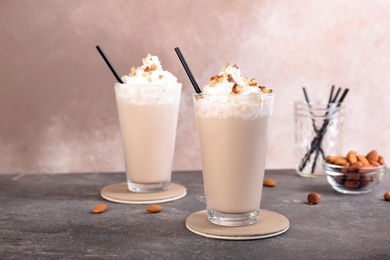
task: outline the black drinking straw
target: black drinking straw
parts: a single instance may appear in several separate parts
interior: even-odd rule
[[[325,119],[321,128],[319,131],[315,128],[317,135],[318,136],[314,137],[311,143],[311,147],[310,149],[305,155],[302,159],[302,161],[299,167],[300,170],[302,171],[306,164],[310,158],[314,151],[316,151],[315,160],[313,163],[312,170],[311,172],[313,173],[315,168],[316,163],[318,156],[318,149],[323,149],[321,148],[322,140],[323,138],[327,129],[327,127],[329,123],[329,119]],[[336,103],[337,108],[340,107],[347,94],[349,90],[348,88],[344,90],[344,91],[339,100],[336,102],[338,96],[341,90],[341,88],[338,89],[334,98],[332,98],[333,90],[333,85],[332,88],[331,93],[329,99],[333,101],[331,103]],[[304,93],[306,101],[308,100],[307,94],[305,88],[303,88]],[[328,111],[325,115],[326,116],[328,115]],[[330,103],[328,103],[328,108],[330,104]],[[309,106],[310,108],[310,103]],[[323,156],[324,158],[324,153]]]
[[[345,98],[349,90],[348,88],[346,89],[345,89],[338,103],[338,105],[339,107]]]
[[[313,117],[312,120],[312,125],[314,130],[317,136],[319,134],[319,130],[317,128],[315,124],[314,113],[312,112],[312,108],[307,92],[305,87],[303,87],[304,96],[307,103],[309,107],[311,116]],[[323,158],[325,158],[325,155],[321,145],[320,143],[316,150],[316,159],[318,156],[318,152],[321,152]],[[314,138],[311,144],[312,146],[315,139]],[[328,105],[329,107],[329,102]],[[332,96],[332,93],[331,94]]]
[[[341,88],[338,88],[338,89],[333,99],[332,98],[332,103],[336,103],[337,98],[341,90]]]
[[[332,102],[333,98],[333,96],[332,98],[335,86],[333,85],[332,84],[330,95],[328,101],[328,107],[331,102]]]
[[[185,60],[185,59],[180,50],[179,47],[177,47],[174,49],[178,56],[189,78],[194,88],[196,93],[201,93],[201,90],[198,85]]]
[[[123,84],[123,82],[119,76],[118,75],[114,68],[111,64],[101,48],[100,47],[98,44],[96,47],[99,52],[110,69],[119,83]]]
[[[319,142],[317,146],[316,152],[314,160],[311,171],[313,174],[316,167],[316,166],[319,154],[320,151],[323,159],[324,161],[325,159],[325,154],[322,147],[322,142]],[[330,94],[329,96],[327,108],[329,109],[330,107],[330,105],[333,101],[333,94],[335,86],[333,85],[332,85]],[[313,124],[315,128],[314,128],[318,136],[318,131],[314,123],[314,118],[313,120]],[[328,114],[328,110],[325,114],[325,118]],[[336,99],[338,94],[335,95]],[[340,87],[338,92],[339,94],[340,89]],[[306,95],[307,97],[307,94]]]

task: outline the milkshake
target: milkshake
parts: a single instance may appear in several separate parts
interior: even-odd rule
[[[143,65],[137,68],[133,67],[129,75],[122,77],[123,84],[116,83],[115,88],[119,119],[121,129],[127,179],[128,187],[130,191],[139,192],[149,192],[167,189],[171,179],[172,167],[181,90],[181,85],[173,75],[167,71],[163,70],[158,57],[149,54],[143,60]]]
[[[254,223],[258,218],[261,200],[268,132],[274,97],[272,90],[258,85],[255,79],[249,80],[242,76],[239,69],[236,65],[227,64],[218,75],[212,77],[210,83],[203,88],[202,94],[194,94],[194,103],[201,148],[203,168],[203,175],[208,217],[211,222],[222,225],[235,226],[248,225]]]

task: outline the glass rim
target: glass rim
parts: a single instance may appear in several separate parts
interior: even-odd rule
[[[275,96],[275,92],[269,93],[251,92],[253,93],[251,93],[244,95],[240,95],[222,94],[211,94],[197,93],[193,93],[191,94],[195,97],[202,96],[219,97],[239,98],[249,97],[254,95],[264,97],[271,97]]]
[[[308,102],[301,100],[299,101],[294,101],[294,105],[296,108],[303,109],[326,109],[329,107],[345,107],[345,104],[343,103],[330,102],[318,101],[312,101]],[[309,105],[312,106],[321,106],[320,108],[316,107],[317,108],[310,108]]]
[[[325,112],[338,113],[336,112],[344,113],[346,108],[345,104],[341,103],[337,103],[317,102],[311,102],[307,103],[306,101],[295,101],[294,104],[294,114],[305,115],[310,112],[310,116],[313,113],[320,113]],[[319,116],[321,115],[316,115]]]
[[[157,83],[153,82],[147,83],[121,83],[117,82],[116,81],[115,86],[122,86],[139,87],[144,87],[146,88],[151,87],[168,86],[173,88],[174,87],[182,86],[182,83],[178,82],[171,82]]]
[[[330,164],[325,162],[323,164],[324,169],[332,170],[337,169],[337,170],[346,169],[350,169],[348,168],[354,169],[371,170],[375,170],[386,169],[387,167],[387,165],[385,164],[378,166],[371,165],[369,166],[363,166],[359,167],[353,166],[343,166],[334,164]],[[353,173],[352,171],[351,173]],[[345,174],[344,172],[343,174]]]

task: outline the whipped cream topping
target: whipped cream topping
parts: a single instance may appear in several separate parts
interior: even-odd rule
[[[203,89],[202,93],[208,95],[230,95],[234,96],[241,95],[247,95],[253,93],[272,93],[272,89],[267,88],[263,86],[259,86],[256,79],[247,80],[249,79],[243,77],[237,65],[232,65],[228,63],[223,67],[218,75],[211,77],[210,82]]]
[[[125,85],[126,83],[135,84],[152,84],[157,83],[155,84],[173,83],[177,82],[177,78],[174,75],[167,71],[163,70],[161,63],[158,57],[149,54],[144,58],[142,59],[143,65],[136,68],[132,67],[129,75],[126,75],[121,78]]]
[[[149,54],[144,58],[142,59],[143,65],[137,68],[133,67],[132,66],[130,74],[122,77],[123,84],[117,82],[115,85],[115,89],[116,97],[118,102],[125,102],[137,105],[150,105],[173,104],[180,102],[181,84],[177,82],[177,78],[169,72],[164,70],[163,69],[157,56],[153,56]]]
[[[272,113],[273,100],[274,95],[272,89],[263,86],[259,86],[256,79],[249,80],[242,75],[237,65],[232,65],[228,64],[222,68],[219,74],[212,77],[208,85],[204,86],[202,93],[195,95],[195,108],[197,116],[204,118],[234,118],[253,119],[269,115]]]

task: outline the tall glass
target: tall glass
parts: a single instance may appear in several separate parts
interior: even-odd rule
[[[159,84],[124,84],[116,83],[115,89],[124,154],[128,187],[130,191],[139,192],[149,192],[167,189],[170,183],[172,170],[176,132],[181,91],[181,83]]]
[[[259,214],[265,165],[265,160],[270,118],[273,106],[274,94],[266,94],[254,93],[246,96],[228,96],[194,94],[193,98],[200,141],[203,167],[203,176],[206,199],[208,219],[215,224],[230,226],[240,226],[252,224],[257,221]]]

